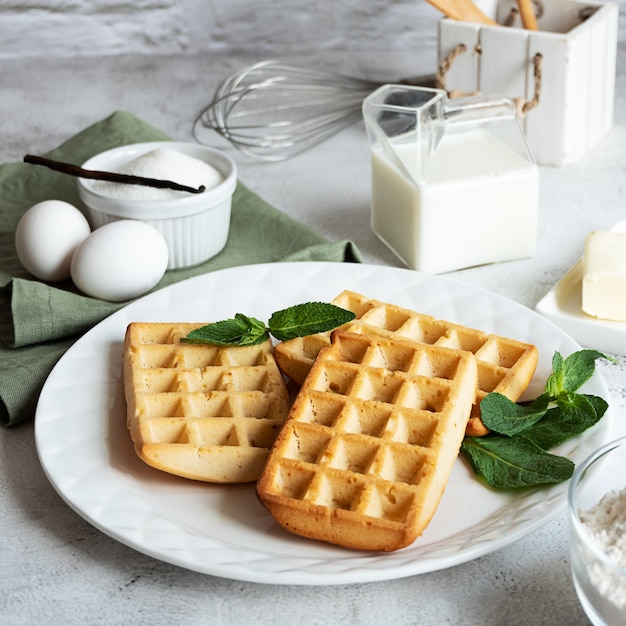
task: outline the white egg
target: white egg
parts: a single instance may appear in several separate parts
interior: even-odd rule
[[[76,286],[87,295],[108,301],[119,302],[134,298],[145,293],[155,286],[165,273],[168,263],[169,255],[167,243],[163,237],[154,227],[142,222],[131,220],[122,220],[109,223],[95,230],[80,246],[75,253],[71,265],[71,276]]]
[[[69,279],[71,262],[76,249],[89,235],[91,231],[88,221],[79,210],[67,202],[56,200],[47,200],[34,205],[23,215],[18,224],[15,235],[15,244],[18,257],[25,268],[34,276],[45,281],[56,282]]]

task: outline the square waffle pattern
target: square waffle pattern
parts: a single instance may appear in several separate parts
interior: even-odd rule
[[[477,377],[476,360],[470,352],[419,343],[394,337],[382,337],[335,331],[330,345],[321,349],[278,437],[257,486],[258,495],[278,523],[292,533],[354,549],[390,551],[409,545],[423,532],[436,510],[457,457],[475,396]]]
[[[336,305],[354,312],[356,319],[343,327],[351,332],[409,339],[422,343],[468,351],[475,355],[478,369],[478,388],[471,419],[468,423],[467,435],[480,436],[489,433],[480,420],[479,402],[490,392],[498,392],[516,402],[528,386],[537,366],[538,354],[536,346],[446,321],[387,303],[374,300],[350,291],[344,291],[331,302]],[[330,343],[330,332],[284,341],[276,346],[274,352],[277,363],[284,374],[299,385],[303,383],[320,349]]]
[[[276,436],[288,413],[289,400],[285,382],[274,360],[270,341],[255,346],[229,347],[181,343],[179,339],[203,324],[183,323],[137,323],[128,325],[125,338],[123,367],[128,427],[138,455],[148,464],[165,472],[196,480],[224,483],[252,482],[258,478]]]

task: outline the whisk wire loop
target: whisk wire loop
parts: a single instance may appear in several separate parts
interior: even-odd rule
[[[377,87],[378,83],[313,68],[300,67],[276,61],[262,61],[242,70],[225,79],[216,91],[213,98],[194,123],[194,136],[202,143],[198,131],[202,128],[217,132],[245,154],[261,160],[276,161],[291,157],[319,143],[361,119],[362,100]]]
[[[211,101],[195,120],[192,131],[197,141],[205,143],[200,135],[201,128],[214,131],[230,142],[236,149],[253,158],[266,161],[280,161],[296,155],[324,141],[338,132],[362,119],[361,108],[364,98],[379,87],[381,83],[314,68],[297,66],[272,60],[256,63],[226,78],[217,89]]]

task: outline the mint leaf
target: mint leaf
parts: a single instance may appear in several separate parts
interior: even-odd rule
[[[545,415],[550,399],[547,395],[543,394],[529,404],[517,404],[505,396],[499,393],[490,393],[481,401],[480,408],[482,421],[489,429],[503,435],[512,436],[522,431],[536,423]]]
[[[211,344],[225,346],[232,345],[239,346],[254,345],[262,343],[270,337],[270,333],[280,340],[285,340],[331,330],[352,320],[356,317],[355,313],[329,303],[313,302],[293,306],[274,313],[270,318],[268,327],[258,319],[237,313],[234,318],[212,323],[191,331],[185,338],[181,338],[181,342],[190,343]]]
[[[537,423],[525,430],[521,435],[545,450],[548,450],[582,433],[596,424],[602,417],[609,405],[601,398],[594,396],[586,396],[587,400],[592,407],[592,411],[586,412],[567,413],[557,406],[549,409],[544,417]]]
[[[546,484],[558,483],[571,477],[574,469],[574,463],[568,459],[548,453],[537,445],[521,436],[508,437],[497,435],[491,435],[484,437],[465,437],[461,449],[471,463],[474,469],[490,486],[498,488],[515,488]]]
[[[593,407],[598,418],[599,419],[604,415],[609,406],[607,401],[600,397],[592,395],[584,395]]]
[[[549,377],[546,383],[545,392],[554,398],[564,391],[576,392],[593,375],[595,368],[595,361],[600,358],[605,358],[616,363],[616,359],[596,350],[581,350],[572,354],[564,360],[560,353],[555,352],[552,362],[553,373]]]
[[[552,372],[547,379],[544,390],[546,394],[554,398],[563,390],[564,366],[564,361],[562,355],[556,350],[552,359]]]
[[[274,313],[269,320],[269,329],[273,336],[282,341],[298,337],[329,331],[353,320],[356,316],[353,312],[328,303],[318,302],[303,303]]]
[[[585,420],[589,416],[595,415],[602,402],[606,404],[604,400],[600,398],[572,392],[563,392],[556,398],[556,403],[563,413],[566,419]],[[605,407],[601,414],[607,409]]]
[[[564,361],[563,368],[562,390],[573,392],[577,391],[593,375],[595,367],[595,361],[600,358],[606,358],[616,363],[616,360],[597,350],[581,350],[572,354]]]
[[[257,319],[240,314],[236,314],[235,318],[212,323],[191,331],[185,338],[181,338],[181,342],[187,343],[211,344],[224,346],[231,345],[243,346],[256,345],[264,342],[270,337],[264,324]]]

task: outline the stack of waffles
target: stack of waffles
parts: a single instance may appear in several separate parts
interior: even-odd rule
[[[181,343],[180,339],[201,324],[171,323],[132,323],[127,329],[124,353],[124,380],[130,433],[138,455],[152,467],[187,478],[220,483],[255,482],[258,497],[278,523],[292,533],[350,548],[389,551],[409,545],[425,530],[437,508],[465,435],[487,434],[480,418],[480,400],[493,390],[517,401],[530,382],[538,361],[535,346],[442,320],[344,290],[332,302],[355,313],[355,320],[334,331],[282,342],[273,347],[269,341],[257,346],[227,347]],[[291,406],[283,374],[301,387]]]

